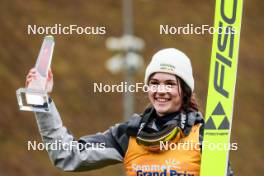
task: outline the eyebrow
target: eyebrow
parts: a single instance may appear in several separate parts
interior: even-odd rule
[[[172,82],[177,82],[177,80],[169,79],[165,80],[161,80],[153,78],[151,78],[150,81],[152,80],[157,81]]]

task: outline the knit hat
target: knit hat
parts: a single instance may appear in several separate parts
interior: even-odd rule
[[[190,87],[193,92],[194,88],[194,79],[192,73],[192,68],[190,60],[184,53],[174,48],[166,48],[168,49],[163,49],[154,54],[151,61],[147,67],[146,69],[145,76],[145,84],[148,84],[149,78],[153,73],[160,72],[173,74],[179,77]]]

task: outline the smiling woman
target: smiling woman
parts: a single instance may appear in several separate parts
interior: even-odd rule
[[[99,133],[82,137],[77,141],[63,124],[54,102],[50,99],[51,112],[37,112],[35,113],[40,133],[44,143],[52,143],[59,141],[66,144],[73,142],[77,142],[79,147],[74,147],[68,150],[64,149],[52,150],[52,148],[47,149],[49,155],[55,166],[66,171],[87,171],[122,162],[128,176],[143,175],[199,175],[201,158],[201,151],[203,135],[203,118],[201,114],[198,110],[197,104],[194,98],[194,81],[192,73],[192,68],[190,60],[185,54],[176,49],[170,48],[158,51],[153,57],[146,70],[145,77],[145,82],[150,88],[148,92],[148,96],[151,104],[141,115],[135,114],[126,122],[118,124],[110,128],[103,133]],[[181,143],[191,143],[191,146],[198,146],[200,147],[180,148],[176,150],[165,149],[161,147],[164,143],[168,143],[177,145]],[[79,146],[88,144],[92,144],[105,143],[104,148],[85,148]],[[32,69],[27,76],[27,82],[31,81],[38,75]],[[50,72],[47,82],[51,88],[53,83],[53,77],[50,70]],[[227,175],[232,175],[230,168]]]
[[[174,112],[179,111],[180,108],[182,103],[181,95],[181,91],[182,91],[179,84],[178,78],[174,75],[166,73],[154,73],[154,75],[150,77],[149,85],[152,87],[149,92],[148,93],[149,99],[154,107],[157,113],[157,115],[161,117]],[[163,90],[159,87],[162,85],[168,86],[170,87],[170,91],[166,91],[166,89]],[[157,87],[156,90],[153,87]]]
[[[148,93],[149,99],[154,107],[156,111],[159,116],[163,116],[170,113],[178,111],[183,111],[187,112],[192,111],[198,111],[198,106],[193,94],[194,86],[194,80],[192,74],[192,69],[190,61],[188,57],[184,54],[178,50],[174,49],[164,49],[155,54],[153,58],[146,71],[145,80],[145,84],[147,84],[151,87]],[[162,89],[162,87],[171,88],[169,89]]]

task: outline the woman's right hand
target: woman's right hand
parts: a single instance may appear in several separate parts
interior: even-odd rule
[[[35,68],[34,68],[30,69],[30,70],[27,75],[26,78],[25,86],[28,87],[30,83],[34,80],[35,80],[39,79],[37,77],[39,76]],[[45,87],[48,93],[49,91],[49,94],[52,90],[53,86],[53,74],[50,68],[48,72],[48,76],[47,78]]]

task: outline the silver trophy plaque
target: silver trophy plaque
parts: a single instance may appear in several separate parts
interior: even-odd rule
[[[54,40],[53,36],[46,36],[43,42],[36,62],[35,66],[37,77],[30,82],[27,88],[20,88],[16,91],[17,97],[18,102],[20,110],[26,111],[45,112],[49,112],[49,100],[47,84],[48,72],[51,65],[53,51],[55,43]]]

